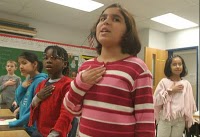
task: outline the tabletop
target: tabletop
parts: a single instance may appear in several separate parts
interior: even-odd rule
[[[0,137],[30,137],[26,131],[24,130],[14,130],[10,131],[0,131]]]

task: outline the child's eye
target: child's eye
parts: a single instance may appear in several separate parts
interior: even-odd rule
[[[114,18],[113,21],[118,22],[120,22],[120,19],[118,18]]]
[[[50,59],[52,60],[56,60],[58,58],[55,56],[51,56]],[[46,60],[50,57],[44,56],[43,59]]]
[[[45,56],[44,55],[43,60],[47,60],[49,58],[52,60],[62,59],[64,58],[60,57],[58,55],[56,56],[49,56],[51,57]]]
[[[105,17],[99,17],[101,18],[98,20],[103,21],[105,20]]]
[[[18,64],[20,65],[26,65],[28,63],[25,61],[23,61]]]
[[[51,56],[50,58],[53,60],[55,60],[59,58],[58,56]]]
[[[44,56],[43,59],[46,60],[47,60],[47,56]]]

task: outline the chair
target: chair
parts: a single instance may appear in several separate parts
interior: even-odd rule
[[[67,136],[68,137],[76,137],[76,133],[79,121],[75,116],[72,122],[72,128]]]
[[[186,128],[185,132],[186,130],[186,137],[196,137],[194,136],[199,137],[200,137],[200,123],[194,123],[196,124],[192,125],[190,129],[189,128],[189,132]]]

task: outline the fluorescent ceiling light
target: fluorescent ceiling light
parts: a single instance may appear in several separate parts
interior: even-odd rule
[[[85,12],[90,12],[99,8],[103,6],[105,4],[100,3],[90,0],[45,0],[47,1],[58,4],[65,6],[66,6],[80,10],[87,11]]]
[[[199,25],[197,24],[192,22],[176,15],[171,13],[167,13],[169,14],[166,14],[152,18],[150,19],[152,20],[160,23],[171,27],[177,29],[184,29],[194,27]]]

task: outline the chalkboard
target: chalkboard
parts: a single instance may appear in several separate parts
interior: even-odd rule
[[[4,47],[0,47],[0,76],[8,74],[7,73],[6,68],[5,68],[7,60],[13,60],[17,62],[18,56],[24,51],[29,51],[35,53],[38,57],[40,61],[42,61],[43,53],[44,52],[38,51],[34,51],[19,49]],[[21,77],[23,81],[24,77],[23,76],[22,78],[19,70],[19,65],[18,68],[15,72],[15,74]]]

